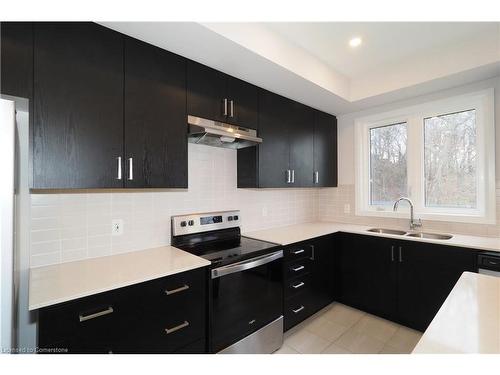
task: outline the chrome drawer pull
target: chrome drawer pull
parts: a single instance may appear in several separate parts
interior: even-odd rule
[[[292,309],[293,313],[297,314],[298,313],[304,309],[304,306],[303,305],[297,309],[293,310],[295,309]]]
[[[297,255],[302,253],[306,250],[303,249],[298,250],[291,252],[295,255]]]
[[[295,285],[292,285],[293,288],[296,289],[300,288],[306,284],[303,282],[301,282]]]
[[[294,268],[291,269],[295,272],[297,272],[305,268],[302,264],[301,266]]]
[[[183,323],[176,326],[172,328],[166,328],[165,330],[166,334],[169,334],[175,332],[188,326],[189,326],[189,322],[188,321],[184,321]]]
[[[96,318],[102,316],[110,314],[114,311],[112,307],[111,306],[106,309],[98,312],[87,315],[80,314],[79,317],[79,321],[82,322]]]
[[[171,295],[189,289],[189,285],[184,284],[184,285],[178,288],[170,290],[166,289],[165,291],[166,295]]]

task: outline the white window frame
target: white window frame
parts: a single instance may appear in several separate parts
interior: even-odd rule
[[[355,197],[356,216],[370,216],[404,218],[408,218],[408,209],[401,205],[397,212],[393,212],[392,206],[380,206],[370,205],[370,129],[405,122],[407,126],[407,167],[408,189],[407,196],[411,198],[415,206],[415,217],[430,220],[490,224],[496,224],[495,165],[495,133],[494,110],[494,89],[484,90],[425,103],[388,112],[381,113],[360,118],[355,120]],[[477,153],[478,164],[477,169],[477,209],[447,208],[437,208],[425,207],[424,152],[424,119],[430,117],[469,110],[476,109]]]

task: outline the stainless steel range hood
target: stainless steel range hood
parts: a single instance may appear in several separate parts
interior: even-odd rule
[[[257,137],[256,130],[241,127],[229,124],[206,119],[194,116],[188,115],[188,141],[192,143],[201,144],[212,146],[236,149],[254,146],[262,143],[262,139]]]

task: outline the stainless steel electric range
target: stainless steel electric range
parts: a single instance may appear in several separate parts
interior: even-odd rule
[[[242,236],[240,230],[241,215],[239,211],[226,211],[176,216],[171,217],[172,231],[172,245],[176,247],[211,261],[209,276],[209,346],[212,353],[270,353],[281,347],[283,339],[283,252],[279,245]]]

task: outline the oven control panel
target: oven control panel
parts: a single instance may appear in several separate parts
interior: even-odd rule
[[[171,220],[172,230],[172,235],[175,236],[202,232],[236,227],[240,226],[241,216],[239,210],[229,211],[216,212],[202,213],[183,215],[172,216]]]

